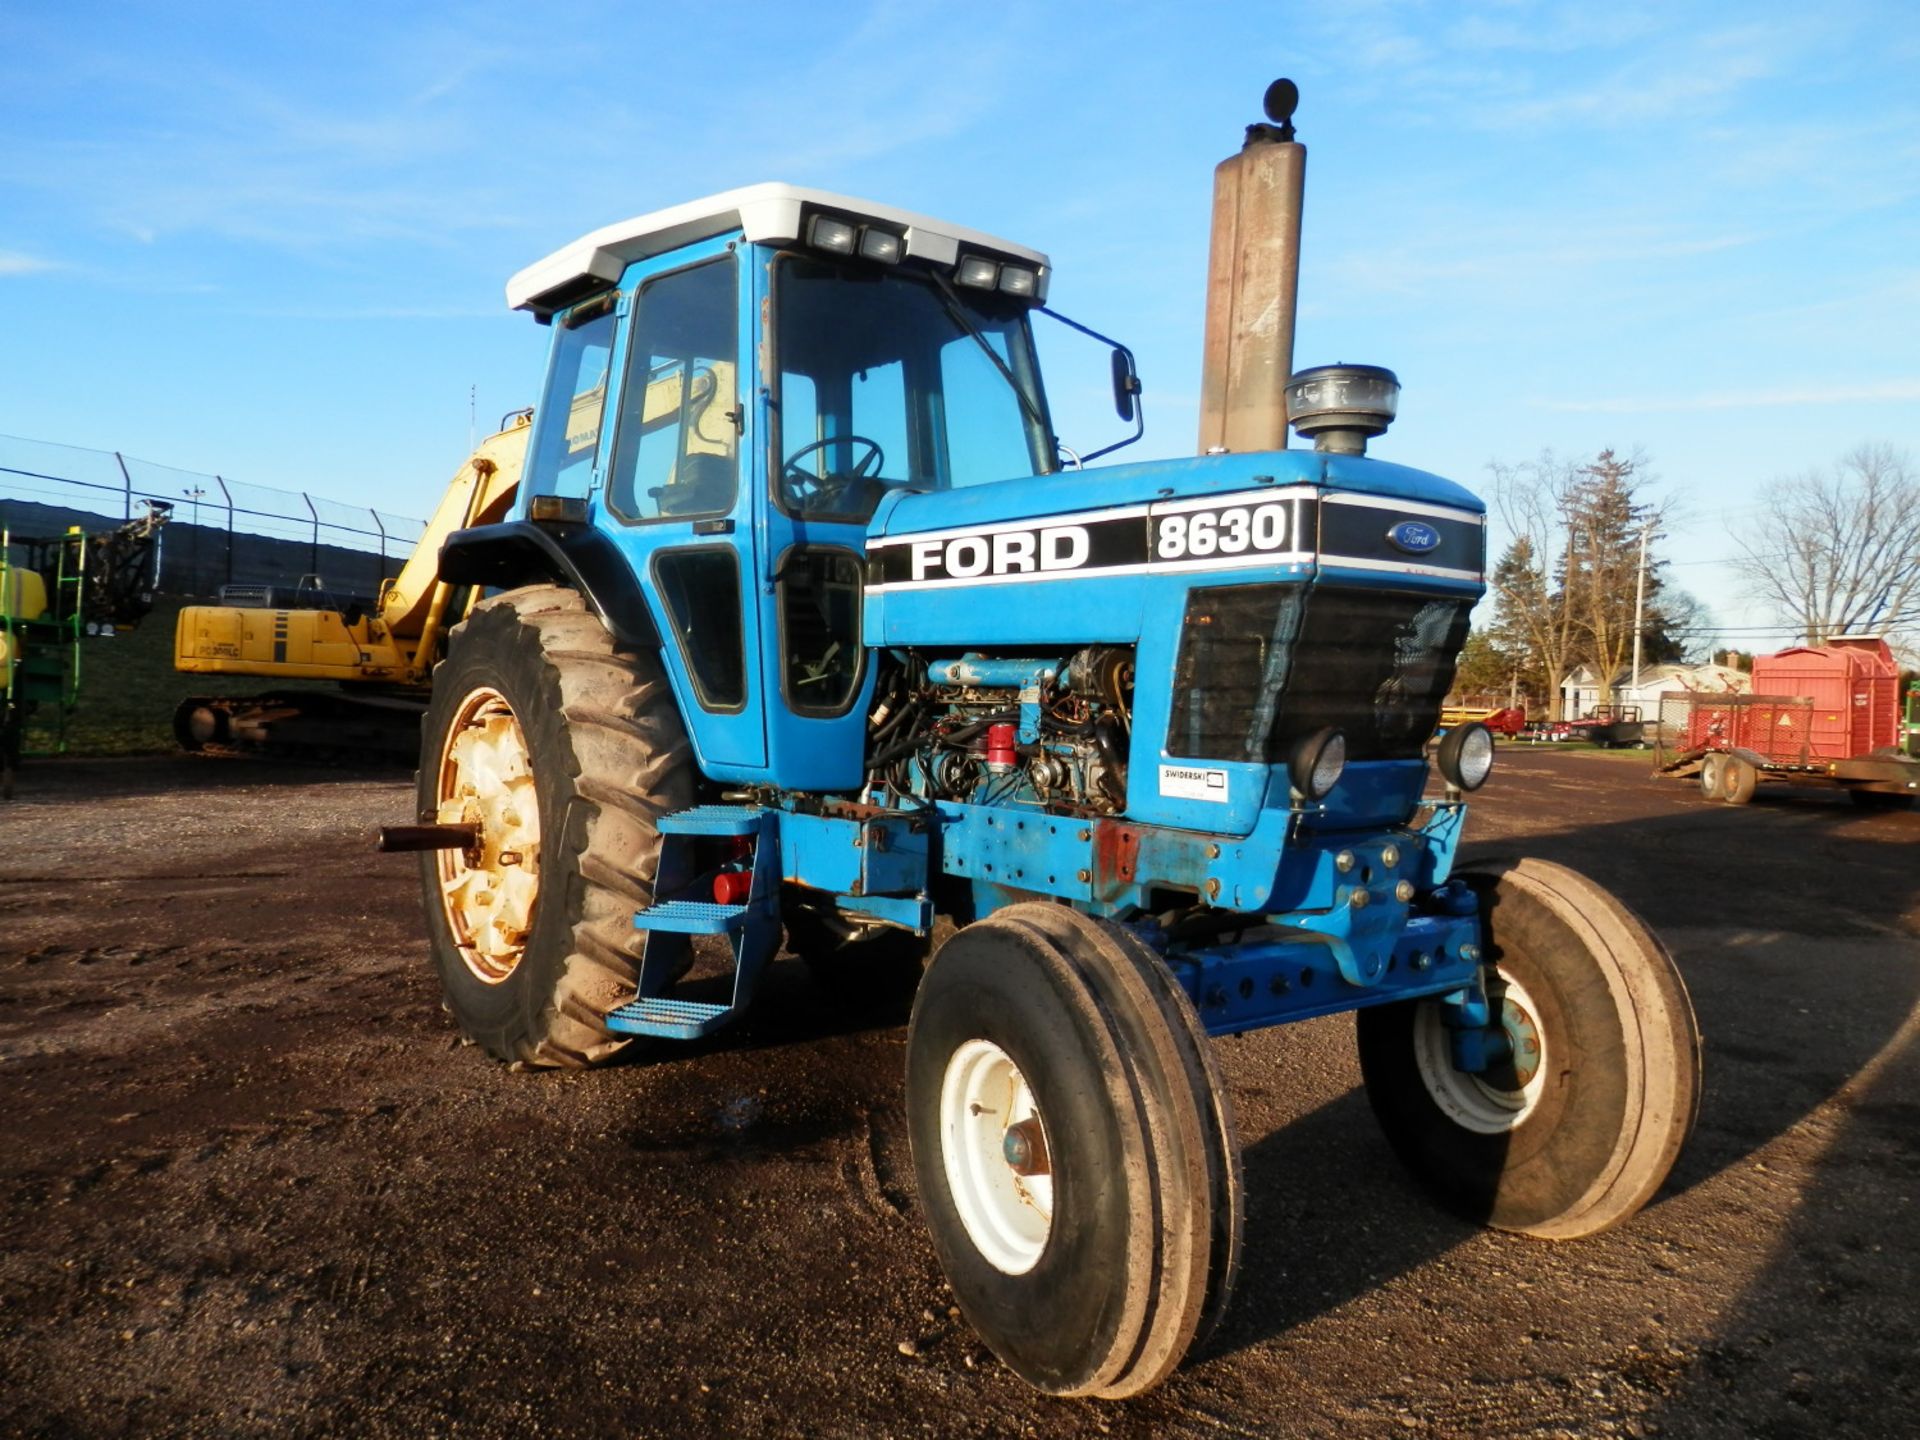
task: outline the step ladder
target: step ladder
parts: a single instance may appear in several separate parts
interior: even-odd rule
[[[781,932],[779,912],[778,816],[776,811],[748,806],[705,805],[661,818],[662,847],[658,874],[684,874],[692,867],[681,863],[698,839],[741,838],[753,840],[750,887],[744,903],[728,904],[690,894],[661,901],[635,914],[634,925],[647,932],[636,998],[606,1015],[607,1028],[619,1033],[683,1040],[698,1039],[725,1025],[747,1007],[762,971],[777,951]],[[669,993],[685,968],[691,937],[699,935],[726,935],[735,957],[731,1003],[719,1004],[677,999]]]

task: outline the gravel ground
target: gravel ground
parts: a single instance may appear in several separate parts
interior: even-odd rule
[[[1214,1344],[1154,1394],[1126,1404],[1048,1401],[1016,1382],[956,1320],[916,1214],[900,1099],[907,993],[829,993],[797,965],[776,965],[755,1012],[731,1033],[589,1074],[509,1074],[454,1037],[424,958],[412,862],[370,854],[371,829],[408,814],[408,786],[388,776],[169,759],[36,764],[0,818],[0,1435],[1266,1436],[1271,1435],[1910,1435],[1920,1398],[1920,813],[1859,815],[1824,792],[1763,793],[1746,811],[1708,804],[1632,759],[1508,749],[1469,826],[1477,854],[1536,854],[1589,871],[1649,917],[1680,958],[1706,1035],[1707,1089],[1698,1132],[1658,1203],[1617,1232],[1566,1246],[1495,1236],[1448,1219],[1411,1187],[1373,1127],[1341,1016],[1221,1043],[1246,1148],[1250,1249],[1237,1300]]]

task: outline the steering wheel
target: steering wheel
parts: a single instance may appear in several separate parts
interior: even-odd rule
[[[808,507],[832,511],[843,508],[840,503],[853,491],[883,484],[877,477],[884,464],[884,451],[876,441],[856,433],[828,437],[806,444],[787,457],[781,471],[783,485],[789,493]],[[835,445],[859,445],[867,448],[846,473],[834,472],[822,478],[801,467],[800,462],[810,455]]]

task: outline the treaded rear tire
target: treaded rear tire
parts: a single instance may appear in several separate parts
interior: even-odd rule
[[[540,809],[539,889],[522,958],[507,977],[489,984],[463,959],[440,894],[439,854],[421,855],[423,897],[432,951],[449,1010],[464,1033],[498,1059],[526,1067],[583,1067],[607,1061],[628,1043],[605,1028],[604,1014],[634,993],[645,934],[633,926],[633,913],[652,903],[660,855],[659,818],[693,804],[696,780],[688,739],[664,674],[653,655],[619,647],[575,591],[541,584],[484,599],[450,634],[447,655],[434,671],[433,701],[425,718],[417,793],[422,816],[434,815],[447,729],[476,689],[491,688],[508,701],[525,739]]]

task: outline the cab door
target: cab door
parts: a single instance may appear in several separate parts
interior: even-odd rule
[[[737,242],[722,236],[630,266],[621,286],[619,341],[612,362],[617,378],[617,412],[599,478],[599,521],[628,559],[662,636],[663,657],[702,769],[715,779],[747,781],[766,778],[765,706],[756,664],[761,634],[757,578],[762,568],[753,519],[752,488],[742,481],[750,420],[741,388],[751,350]]]

